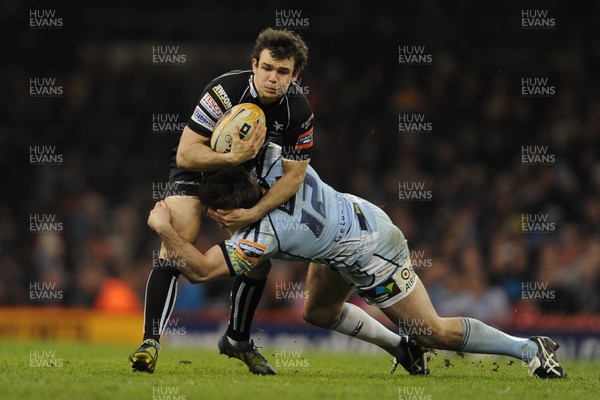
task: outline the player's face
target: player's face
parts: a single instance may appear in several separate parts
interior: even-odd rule
[[[277,60],[272,57],[268,49],[265,49],[260,53],[259,60],[252,59],[252,67],[254,75],[253,82],[261,101],[266,104],[274,102],[282,96],[287,90],[292,82],[298,76],[293,74],[294,65],[294,61],[290,59]]]

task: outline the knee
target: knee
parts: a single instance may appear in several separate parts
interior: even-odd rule
[[[302,312],[304,320],[308,323],[317,326],[329,329],[331,327],[338,321],[341,316],[341,310],[339,311],[332,309],[324,307],[312,306],[309,305],[304,307]]]

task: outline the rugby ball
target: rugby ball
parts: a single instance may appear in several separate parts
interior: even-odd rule
[[[240,140],[247,140],[252,137],[259,123],[264,126],[266,122],[265,114],[259,106],[251,103],[241,103],[231,108],[223,114],[215,126],[211,138],[211,147],[215,152],[228,153],[231,149],[231,145],[233,141],[233,137],[236,133],[236,129],[239,128]]]

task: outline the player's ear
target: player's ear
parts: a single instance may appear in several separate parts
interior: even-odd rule
[[[292,77],[292,81],[296,82],[297,79],[300,73],[300,71],[295,71],[294,73],[293,71]]]
[[[258,60],[256,58],[252,58],[252,67],[253,73],[256,73],[258,69]]]

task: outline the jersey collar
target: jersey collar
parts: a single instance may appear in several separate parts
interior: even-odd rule
[[[249,83],[250,93],[253,98],[258,98],[258,94],[253,83],[253,79],[254,75],[252,72],[249,77]]]

